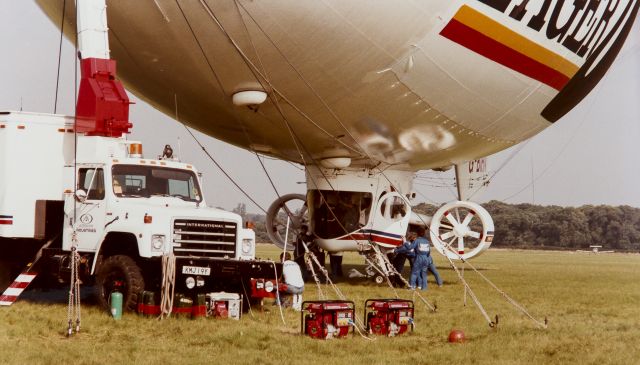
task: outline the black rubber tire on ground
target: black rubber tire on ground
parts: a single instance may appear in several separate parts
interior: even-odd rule
[[[125,255],[115,255],[107,258],[103,261],[97,273],[94,287],[98,303],[106,309],[110,309],[110,297],[112,292],[117,291],[123,294],[123,310],[133,311],[137,308],[138,296],[145,288],[144,279],[141,270],[134,260],[130,257]]]

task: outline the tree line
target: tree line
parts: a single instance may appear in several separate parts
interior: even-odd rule
[[[628,206],[588,205],[579,207],[545,206],[529,204],[509,204],[493,200],[482,205],[492,216],[495,226],[495,237],[491,247],[550,249],[589,249],[589,245],[602,245],[604,249],[622,251],[640,251],[640,209]],[[268,242],[264,215],[247,213],[244,204],[239,204],[234,211],[255,224],[257,242]],[[422,203],[412,208],[417,212],[433,215],[439,206]]]
[[[529,204],[509,204],[494,200],[481,205],[491,214],[494,221],[495,229],[495,237],[491,247],[543,248],[578,249],[589,249],[589,245],[602,245],[604,249],[628,251],[640,251],[640,209],[628,206],[586,205],[579,207],[545,206]],[[428,204],[420,204],[413,209],[431,215],[439,208]]]

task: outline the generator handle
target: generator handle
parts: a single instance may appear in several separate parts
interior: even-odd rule
[[[351,305],[351,309],[355,309],[355,304],[353,301],[347,300],[316,300],[312,301],[303,301],[301,305],[301,311],[305,311],[305,305],[308,304],[331,304],[342,303],[346,303]]]
[[[369,327],[369,322],[367,316],[369,312],[369,302],[377,300],[375,299],[366,299],[364,304],[363,315],[363,320],[365,323],[365,331],[369,332],[370,328]]]

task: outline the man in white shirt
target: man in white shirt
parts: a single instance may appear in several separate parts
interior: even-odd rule
[[[293,299],[292,308],[295,310],[300,311],[302,302],[302,294],[304,290],[304,282],[300,267],[297,263],[291,260],[291,256],[289,252],[279,255],[283,265],[282,271],[284,284],[281,291],[291,294]]]

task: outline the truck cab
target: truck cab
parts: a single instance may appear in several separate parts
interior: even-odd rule
[[[253,259],[255,254],[254,235],[252,230],[243,228],[241,217],[236,214],[208,207],[202,192],[197,170],[191,165],[168,159],[144,159],[140,153],[142,145],[138,142],[99,137],[90,137],[78,139],[78,151],[86,150],[76,164],[77,183],[75,193],[66,195],[65,208],[68,224],[64,224],[64,236],[63,249],[69,250],[76,240],[78,249],[83,252],[100,252],[104,244],[112,244],[108,236],[115,234],[126,234],[130,236],[126,241],[135,243],[135,249],[140,257],[151,258],[173,253],[177,257],[198,258],[202,257],[247,260]],[[93,156],[87,151],[97,151]]]

